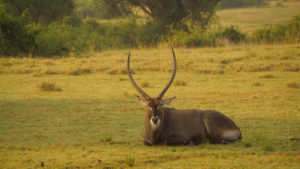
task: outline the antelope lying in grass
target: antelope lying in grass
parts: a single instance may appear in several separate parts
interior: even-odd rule
[[[174,145],[197,144],[209,139],[210,143],[229,143],[241,139],[241,132],[239,128],[231,119],[219,112],[214,110],[206,110],[188,109],[180,110],[163,107],[163,105],[170,104],[175,97],[167,99],[161,99],[171,85],[175,77],[176,71],[176,57],[173,49],[172,48],[173,56],[173,62],[174,66],[172,76],[168,83],[156,98],[152,98],[147,94],[137,85],[132,76],[130,69],[130,52],[128,56],[127,69],[130,81],[134,88],[141,94],[142,98],[138,97],[139,101],[149,109],[145,117],[144,142],[145,145],[155,145],[159,144]]]

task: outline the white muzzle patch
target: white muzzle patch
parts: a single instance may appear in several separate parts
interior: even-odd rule
[[[158,119],[156,123],[153,122],[151,117],[150,121],[151,127],[154,131],[155,130],[160,126],[160,122],[161,122],[159,118]]]
[[[237,140],[240,136],[240,131],[236,130],[227,130],[229,131],[225,131],[222,136],[222,138],[228,140],[233,140],[231,141]]]

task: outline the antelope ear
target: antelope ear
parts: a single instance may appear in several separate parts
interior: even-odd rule
[[[137,95],[138,100],[142,105],[147,106],[148,106],[148,101],[138,96]]]
[[[175,95],[174,97],[162,100],[161,101],[161,105],[165,105],[165,104],[169,105],[176,97]]]

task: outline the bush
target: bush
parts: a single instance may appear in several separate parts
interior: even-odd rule
[[[200,30],[195,30],[192,32],[187,32],[183,30],[171,30],[170,36],[169,34],[168,37],[168,42],[173,46],[179,47],[180,46],[188,47],[209,46],[215,46],[219,45],[223,43],[220,39],[226,39],[235,43],[241,42],[242,41],[246,39],[246,35],[242,33],[236,28],[233,26],[229,27],[224,29],[226,30],[223,31],[217,32],[212,32]]]
[[[222,37],[231,41],[235,43],[237,43],[244,40],[246,36],[245,34],[241,33],[238,29],[233,26],[232,26],[228,28],[227,28],[221,33]]]
[[[22,54],[26,54],[30,52],[32,49],[34,45],[34,36],[28,29],[25,25],[26,23],[26,13],[18,18],[14,18],[6,13],[4,8],[0,6],[0,54],[10,56],[14,56]]]
[[[286,25],[286,27],[285,38],[289,41],[299,42],[300,40],[300,15],[299,15],[292,17],[292,18]]]
[[[286,24],[280,24],[266,28],[258,29],[260,30],[255,31],[252,37],[254,41],[259,42],[267,42],[271,43],[278,42],[299,42],[300,40],[300,15],[296,16],[295,16]]]
[[[106,23],[98,23],[98,21],[93,19],[89,19],[82,23],[78,18],[69,16],[59,21],[53,22],[49,25],[31,24],[26,25],[27,30],[23,30],[25,25],[17,25],[19,30],[23,31],[25,35],[31,33],[31,39],[26,38],[23,36],[16,36],[22,39],[18,42],[25,45],[30,45],[30,48],[26,49],[20,47],[20,49],[16,50],[17,45],[11,45],[2,40],[6,38],[1,38],[0,42],[2,46],[6,44],[13,47],[12,49],[9,48],[5,51],[11,51],[17,54],[24,53],[32,53],[33,55],[45,57],[62,56],[66,56],[72,53],[81,53],[88,50],[99,51],[106,49],[111,49],[134,48],[140,46],[156,46],[161,42],[162,36],[157,30],[155,25],[148,24],[142,25],[138,25],[135,20],[129,20],[116,24],[110,22]],[[0,32],[0,37],[6,35],[10,38],[13,36]],[[10,54],[9,52],[3,53],[6,55]]]
[[[51,56],[64,55],[68,54],[71,50],[69,44],[67,43],[71,41],[70,40],[68,33],[72,31],[68,30],[67,30],[62,27],[58,24],[53,23],[47,27],[43,28],[36,37],[35,42],[36,40],[37,47],[35,50],[35,54],[41,56]]]
[[[60,19],[71,14],[74,8],[73,0],[0,0],[0,3],[4,3],[7,8],[8,13],[16,17],[22,16],[21,15],[25,12],[23,11],[27,11],[28,16],[30,16],[32,20],[33,21],[37,23],[47,23],[47,24]]]
[[[37,87],[42,91],[50,92],[57,91],[62,91],[62,89],[61,88],[56,86],[57,85],[53,83],[43,82]]]
[[[144,25],[139,26],[137,34],[137,39],[139,46],[143,46],[141,47],[148,46],[148,47],[151,46],[156,47],[159,43],[163,41],[164,38],[164,34],[165,33],[161,32],[159,25],[157,25],[149,22]]]
[[[215,46],[216,44],[216,33],[211,32],[195,31],[191,33],[186,32],[182,30],[172,30],[171,33],[168,38],[168,42],[169,42],[171,46],[179,47],[180,46],[188,47],[207,46]]]

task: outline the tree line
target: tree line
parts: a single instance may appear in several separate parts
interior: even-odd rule
[[[99,51],[107,49],[115,49],[145,47],[154,47],[161,43],[168,43],[173,46],[183,46],[187,47],[198,46],[212,46],[221,45],[223,38],[235,43],[251,41],[255,42],[292,41],[299,41],[299,16],[292,19],[289,23],[259,30],[250,36],[242,33],[237,28],[232,26],[216,32],[209,31],[209,26],[214,22],[216,9],[220,7],[220,0],[109,0],[0,0],[0,56],[36,56],[43,57],[66,56],[72,53],[79,54],[88,51]],[[112,19],[114,18],[122,18],[109,21],[100,21],[103,19]],[[242,0],[223,0],[227,3]]]

